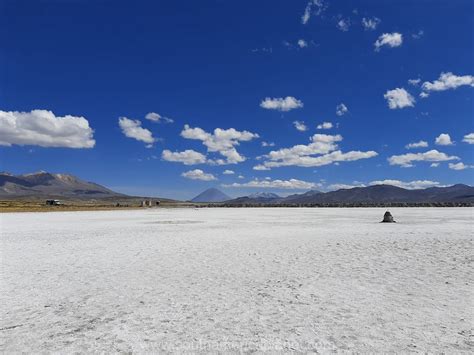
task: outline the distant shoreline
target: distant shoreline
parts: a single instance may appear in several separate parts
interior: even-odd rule
[[[159,207],[141,207],[139,203],[134,201],[127,203],[108,203],[104,201],[69,201],[65,200],[63,205],[57,206],[52,206],[46,205],[43,201],[35,200],[0,200],[0,213],[31,212],[63,212],[86,211],[109,211],[113,210],[117,211],[122,210],[128,210],[166,208],[195,207],[193,204],[176,202],[162,202]]]
[[[111,211],[134,210],[154,210],[176,208],[227,208],[231,209],[240,208],[425,208],[429,207],[438,208],[445,208],[474,207],[474,203],[392,203],[378,204],[364,203],[342,204],[326,204],[290,205],[262,204],[240,205],[229,205],[217,203],[190,203],[186,202],[176,203],[169,203],[154,207],[142,207],[138,205],[122,205],[118,206],[109,204],[88,202],[67,204],[60,206],[49,206],[33,201],[0,201],[0,214],[5,213],[32,212],[63,212],[96,211]]]

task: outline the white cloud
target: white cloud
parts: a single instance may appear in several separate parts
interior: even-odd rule
[[[467,86],[474,87],[474,76],[470,75],[458,76],[450,72],[445,73],[441,73],[439,78],[432,82],[423,82],[422,87],[423,92],[419,95],[425,95],[421,97],[427,97],[429,94],[429,92],[436,91],[443,91],[448,90],[455,89],[461,86]]]
[[[181,176],[190,179],[195,180],[210,181],[217,180],[217,178],[213,175],[209,173],[205,173],[205,172],[199,169],[194,169],[196,170],[192,170],[182,173]]]
[[[317,129],[329,129],[333,128],[333,124],[330,122],[324,122],[321,124],[317,125]]]
[[[271,168],[286,166],[294,166],[309,167],[322,166],[344,161],[352,161],[374,157],[378,154],[373,151],[362,152],[360,151],[352,151],[345,153],[341,152],[338,148],[337,142],[342,141],[342,135],[334,135],[316,134],[310,139],[311,143],[307,145],[296,145],[290,148],[286,148],[270,152],[264,156],[266,160],[261,164],[254,167],[254,170],[267,170]]]
[[[449,134],[443,133],[444,134],[440,134],[435,140],[435,144],[438,145],[446,146],[447,145],[453,145],[453,143]]]
[[[407,182],[399,181],[401,180],[395,180],[388,179],[384,180],[379,180],[370,182],[369,185],[390,185],[412,190],[415,189],[423,189],[431,187],[440,186],[440,183],[435,181],[425,180],[419,180]]]
[[[300,48],[304,48],[308,46],[307,42],[303,39],[299,39],[297,42],[297,44]]]
[[[421,79],[417,78],[419,79],[409,79],[408,82],[410,85],[417,86],[421,81]]]
[[[428,143],[426,141],[420,140],[422,141],[410,143],[405,146],[406,149],[421,148],[423,148],[428,147]]]
[[[267,97],[260,103],[260,107],[271,110],[276,110],[280,111],[285,112],[295,109],[301,108],[304,106],[303,102],[291,96],[287,96],[286,98],[273,98]]]
[[[267,171],[272,169],[268,168],[265,166],[261,164],[255,166],[254,165],[253,170],[260,171]]]
[[[93,131],[88,121],[85,117],[68,115],[64,116],[56,116],[53,112],[46,110],[32,110],[31,112],[5,111],[0,111],[0,146],[23,145],[34,145],[44,147],[86,148],[92,148],[95,144],[93,137]]]
[[[440,152],[436,150],[432,150],[422,153],[409,153],[401,155],[395,155],[388,158],[390,165],[398,165],[402,167],[413,167],[413,162],[420,161],[437,162],[453,160],[459,160],[459,157],[455,156],[449,156],[444,153]]]
[[[145,128],[141,127],[141,122],[138,120],[133,120],[126,117],[119,117],[119,125],[123,133],[127,137],[132,138],[136,140],[141,141],[150,145],[156,141],[152,134],[152,132]]]
[[[236,164],[244,161],[247,159],[238,152],[235,147],[239,145],[242,142],[250,141],[260,136],[257,134],[246,131],[238,131],[233,128],[227,129],[216,128],[212,134],[207,132],[200,128],[192,128],[188,125],[185,125],[181,133],[182,137],[187,139],[200,140],[207,148],[208,152],[216,152],[223,156],[226,159],[208,160],[210,164],[218,165],[231,164]]]
[[[301,18],[302,25],[303,24],[307,24],[313,14],[315,16],[319,16],[326,10],[327,6],[323,0],[309,0],[306,6],[303,14]]]
[[[185,165],[190,165],[201,164],[206,163],[206,156],[200,153],[193,150],[187,150],[180,152],[172,152],[169,150],[164,150],[162,153],[162,159],[166,161],[173,162],[179,162]]]
[[[232,170],[224,170],[223,174],[226,175],[232,175],[236,173]]]
[[[429,166],[433,168],[439,167],[440,163],[433,163]]]
[[[283,180],[273,180],[265,179],[263,180],[255,179],[245,183],[235,183],[227,185],[221,185],[227,187],[234,187],[239,188],[243,187],[248,188],[268,188],[283,189],[306,190],[311,189],[319,185],[315,183],[295,179]]]
[[[261,144],[262,147],[271,147],[275,146],[275,143],[274,142],[270,142],[262,141]]]
[[[419,96],[422,98],[426,98],[430,95],[429,94],[425,92],[421,92]]]
[[[406,107],[414,107],[415,100],[412,95],[407,92],[404,88],[397,88],[392,90],[388,90],[384,95],[384,97],[387,101],[390,109],[400,109]]]
[[[362,20],[362,24],[365,30],[375,30],[380,23],[381,21],[380,19],[376,17],[370,18],[365,18],[365,16]]]
[[[244,179],[245,177],[243,175],[239,175],[238,178],[239,179]]]
[[[470,134],[465,135],[463,139],[463,142],[470,144],[474,144],[474,133],[470,133]]]
[[[349,112],[348,108],[347,107],[344,103],[340,103],[340,104],[336,106],[336,113],[338,116],[342,116]]]
[[[376,52],[377,51],[379,51],[382,46],[387,46],[392,48],[401,46],[403,42],[403,38],[402,34],[395,32],[391,33],[385,33],[379,36],[377,40],[374,44]]]
[[[295,128],[299,131],[303,132],[308,130],[308,129],[304,122],[302,121],[294,121],[293,124]]]
[[[464,170],[469,168],[473,168],[473,166],[467,165],[461,162],[455,164],[453,163],[449,163],[449,168],[453,170]]]
[[[417,39],[419,39],[423,37],[424,33],[424,31],[422,30],[420,30],[416,33],[412,34],[412,38]]]
[[[264,47],[260,48],[255,48],[250,51],[253,53],[257,53],[261,52],[262,53],[271,53],[269,54],[273,53],[273,48],[271,47]]]
[[[300,38],[302,39],[298,39],[294,44],[286,40],[282,41],[282,44],[286,47],[291,50],[296,48],[297,49],[302,49],[307,48],[311,45],[315,45],[316,44],[312,41],[308,42],[307,40]]]
[[[160,115],[160,114],[154,112],[150,112],[144,117],[148,120],[159,123],[163,122],[166,123],[173,123],[174,121],[173,119],[166,117]]]
[[[350,20],[348,19],[343,19],[343,18],[339,20],[336,25],[339,30],[345,32],[347,32],[349,30],[350,24]]]
[[[351,189],[357,187],[364,187],[367,185],[363,184],[347,184],[335,183],[337,184],[332,184],[327,187],[329,191],[344,189]]]

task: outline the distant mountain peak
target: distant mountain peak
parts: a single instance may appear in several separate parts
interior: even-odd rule
[[[28,177],[28,176],[43,175],[45,174],[52,175],[46,171],[42,170],[39,170],[39,171],[31,173],[29,173],[21,175],[21,176]]]
[[[214,187],[207,189],[192,199],[190,200],[193,202],[221,202],[226,201],[231,199],[231,197],[230,197],[218,189]]]
[[[310,190],[306,192],[303,194],[307,196],[321,194],[321,191],[317,190]]]
[[[3,174],[0,175],[0,197],[13,198],[25,196],[40,197],[48,196],[78,198],[96,198],[118,196],[123,196],[123,195],[112,191],[100,185],[91,182],[87,182],[69,174],[53,174],[43,171],[21,175]]]

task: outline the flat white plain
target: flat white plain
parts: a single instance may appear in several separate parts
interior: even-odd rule
[[[156,209],[129,211],[37,213],[1,214],[1,303],[2,311],[0,352],[142,352],[159,351],[208,353],[213,352],[289,351],[318,352],[342,351],[361,352],[408,352],[467,353],[473,350],[473,208],[420,208],[390,209],[398,224],[379,224],[386,209],[256,209]]]

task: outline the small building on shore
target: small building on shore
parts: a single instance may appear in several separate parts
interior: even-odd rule
[[[159,200],[145,199],[147,200],[142,200],[140,206],[143,207],[149,207],[158,206],[160,205],[160,201]]]
[[[46,201],[46,205],[51,206],[57,206],[62,205],[62,202],[60,200],[54,199],[49,199],[47,200]]]

